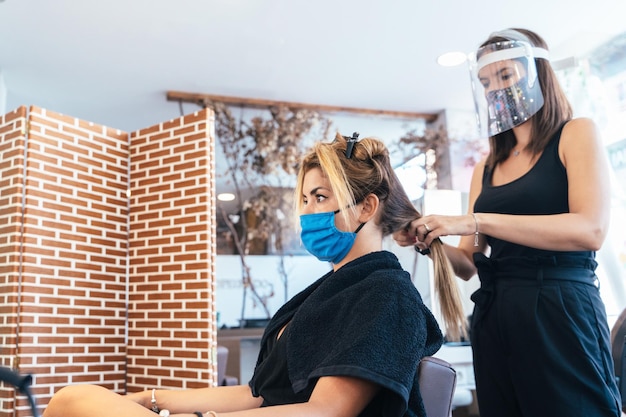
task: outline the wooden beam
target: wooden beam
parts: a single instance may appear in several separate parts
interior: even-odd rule
[[[320,112],[339,113],[353,113],[369,115],[385,116],[410,119],[423,119],[429,123],[434,122],[439,115],[435,113],[428,113],[397,111],[360,108],[302,103],[250,98],[245,98],[174,91],[167,91],[167,101],[186,102],[193,103],[204,107],[208,105],[212,102],[219,102],[229,105],[243,107],[264,109],[269,107],[280,106],[285,106],[291,108],[309,109]]]

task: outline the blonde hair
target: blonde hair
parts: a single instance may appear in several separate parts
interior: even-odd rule
[[[303,195],[304,176],[311,169],[320,168],[328,180],[340,207],[355,211],[355,205],[363,200],[368,194],[377,195],[381,205],[380,216],[375,223],[381,227],[384,236],[406,229],[412,221],[421,216],[410,200],[392,168],[387,148],[380,140],[373,138],[364,138],[355,144],[350,158],[346,158],[347,140],[339,133],[332,143],[317,142],[312,150],[304,156],[299,170],[295,192],[297,197]],[[439,298],[448,340],[460,340],[461,336],[466,334],[466,322],[453,269],[446,255],[441,241],[437,238],[430,247],[434,266],[435,292]],[[300,214],[303,210],[303,202],[301,198],[296,198],[296,211]],[[347,210],[341,210],[347,221],[348,214]]]

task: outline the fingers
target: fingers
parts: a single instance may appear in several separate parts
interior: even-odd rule
[[[425,222],[425,223],[415,225],[414,234],[418,241],[423,242],[427,242],[427,236],[432,232],[434,227]]]
[[[416,237],[411,233],[407,231],[400,231],[402,232],[397,232],[393,234],[393,238],[398,245],[403,246],[409,246],[413,245],[416,241]]]
[[[432,224],[429,224],[428,219],[423,218],[412,221],[405,230],[394,233],[393,238],[399,246],[415,246],[415,250],[421,252],[428,249],[431,240],[427,236],[433,231],[434,227]]]

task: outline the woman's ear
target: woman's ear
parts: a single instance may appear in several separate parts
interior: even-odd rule
[[[367,222],[376,216],[380,205],[379,197],[374,194],[368,194],[362,202],[362,208],[358,220],[362,223]]]

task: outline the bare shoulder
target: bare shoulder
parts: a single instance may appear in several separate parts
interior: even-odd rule
[[[476,163],[476,164],[474,168],[474,172],[482,175],[483,172],[486,164],[487,157],[485,157]]]
[[[594,121],[589,118],[581,118],[583,117],[573,119],[566,123],[563,129],[561,141],[569,142],[574,141],[578,142],[582,140],[587,140],[596,141],[598,138],[598,130]]]
[[[559,146],[559,153],[563,161],[567,167],[567,162],[573,158],[585,160],[593,155],[598,153],[602,146],[598,129],[596,124],[591,118],[576,118],[566,123],[563,129]]]

